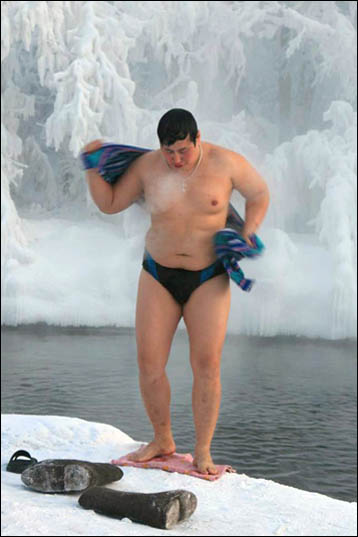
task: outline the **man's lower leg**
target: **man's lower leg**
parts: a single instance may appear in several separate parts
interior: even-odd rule
[[[164,371],[161,376],[151,377],[140,372],[140,386],[143,399],[148,416],[152,424],[154,433],[154,440],[142,448],[134,455],[133,460],[140,461],[148,460],[156,456],[167,454],[175,451],[175,443],[171,431],[170,408],[170,387],[168,379]]]
[[[196,433],[195,456],[194,460],[199,470],[204,472],[215,473],[215,466],[211,458],[210,449],[219,413],[221,394],[220,372],[214,376],[198,375],[194,376],[192,404],[193,404],[193,414]]]

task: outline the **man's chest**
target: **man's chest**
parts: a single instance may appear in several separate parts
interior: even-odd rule
[[[176,173],[168,173],[159,177],[153,177],[146,182],[145,189],[145,197],[149,210],[154,213],[165,213],[169,211],[174,214],[177,213],[183,216],[185,213],[206,214],[213,214],[218,213],[225,209],[232,193],[232,186],[230,178],[216,173],[205,174],[204,172],[192,177],[186,177]]]

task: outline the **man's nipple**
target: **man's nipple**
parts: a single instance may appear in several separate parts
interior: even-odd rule
[[[218,203],[218,201],[216,200],[212,200],[211,203],[213,206],[217,205]]]

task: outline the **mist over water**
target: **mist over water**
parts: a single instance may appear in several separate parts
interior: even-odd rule
[[[203,139],[243,154],[261,172],[270,189],[271,205],[259,233],[267,249],[260,260],[246,260],[241,264],[246,276],[258,280],[250,295],[233,286],[229,332],[269,336],[285,334],[333,339],[356,337],[356,20],[357,2],[104,2],[7,2],[2,5],[2,324],[13,325],[41,322],[63,326],[133,326],[137,284],[149,216],[138,204],[119,215],[102,215],[91,201],[77,155],[85,143],[96,138],[157,149],[156,127],[161,116],[171,107],[186,107],[195,115]],[[179,196],[178,183],[168,178],[159,197],[150,201],[159,211]],[[244,200],[235,192],[231,201],[244,217]]]

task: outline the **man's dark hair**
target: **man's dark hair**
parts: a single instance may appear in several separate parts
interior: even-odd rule
[[[198,132],[198,129],[196,121],[192,114],[186,110],[178,108],[174,108],[165,113],[160,120],[158,125],[157,132],[159,138],[160,144],[169,146],[175,143],[176,141],[185,139],[190,134],[190,139],[195,145]]]

